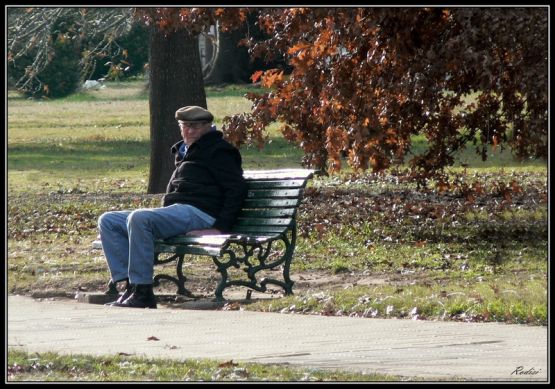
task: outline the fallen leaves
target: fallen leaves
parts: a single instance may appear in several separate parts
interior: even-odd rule
[[[9,194],[8,212],[10,223],[8,223],[8,237],[14,239],[24,239],[37,234],[52,234],[56,237],[63,235],[77,236],[87,234],[93,230],[96,230],[98,217],[104,212],[110,209],[132,209],[159,205],[159,196],[147,195],[104,194],[86,193],[64,193],[53,192],[46,194]]]
[[[472,194],[472,201],[468,201],[469,195],[466,191],[457,191],[441,194],[431,189],[410,189],[405,184],[408,180],[406,173],[400,172],[390,175],[364,174],[332,177],[323,181],[319,187],[307,188],[299,215],[299,233],[305,238],[314,233],[316,238],[321,239],[329,233],[341,235],[341,231],[346,227],[361,228],[364,223],[371,223],[376,226],[371,241],[398,243],[406,242],[407,237],[422,237],[414,240],[414,246],[420,248],[432,243],[435,238],[431,235],[430,239],[419,232],[426,230],[443,232],[446,228],[468,225],[474,229],[478,234],[491,235],[490,231],[475,229],[476,216],[483,219],[485,227],[500,224],[499,234],[506,235],[504,229],[508,228],[516,231],[512,235],[516,238],[523,237],[528,227],[534,229],[532,225],[520,226],[512,225],[503,214],[517,210],[536,209],[547,191],[545,176],[527,173],[519,174],[514,173],[493,175],[486,173],[457,177],[462,182],[469,181],[465,188],[478,188]],[[498,239],[494,233],[492,239]]]
[[[226,302],[222,308],[220,309],[223,311],[232,311],[241,310],[241,306],[240,303],[236,302]]]
[[[218,367],[223,368],[228,368],[233,367],[239,365],[236,363],[232,361],[234,360],[230,360],[225,362],[224,362],[218,365]]]

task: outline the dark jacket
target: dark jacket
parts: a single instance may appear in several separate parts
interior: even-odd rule
[[[177,143],[170,149],[175,156],[176,169],[172,174],[163,199],[163,205],[167,206],[176,203],[182,203],[194,206],[217,219],[212,227],[227,233],[236,220],[247,192],[247,186],[243,177],[242,162],[239,150],[223,139],[223,134],[219,131],[210,131],[189,147],[184,158],[180,157],[178,151],[183,141]]]

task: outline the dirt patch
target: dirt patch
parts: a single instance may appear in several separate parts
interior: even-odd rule
[[[358,273],[354,272],[341,272],[334,274],[328,272],[317,270],[313,270],[311,271],[298,272],[291,277],[295,283],[294,287],[296,290],[303,291],[313,289],[328,289],[343,288],[351,286],[366,285],[379,285],[387,283],[389,278],[385,275],[370,275],[366,272],[362,272]]]
[[[389,275],[381,274],[368,274],[368,272],[342,272],[335,274],[321,270],[312,270],[308,271],[300,271],[292,272],[291,278],[294,283],[293,288],[293,294],[300,295],[314,293],[314,291],[321,291],[339,289],[343,289],[356,286],[367,286],[387,284],[391,282]],[[190,276],[187,281],[186,286],[196,296],[203,298],[212,298],[215,289],[219,280],[218,275],[201,277]],[[249,288],[239,286],[235,286],[226,289],[223,294],[227,299],[234,300],[246,299]],[[284,295],[283,289],[278,286],[268,284],[268,290],[264,293],[252,292],[252,298],[276,298]],[[175,287],[167,283],[166,288],[162,287],[158,288],[160,293],[175,293]],[[404,283],[402,279],[395,282],[398,283]],[[214,270],[206,268],[207,273]],[[276,273],[275,278],[281,279]]]
[[[321,291],[350,288],[348,287],[380,285],[393,283],[397,284],[406,283],[408,280],[392,280],[391,275],[379,274],[368,274],[368,272],[342,272],[335,274],[321,270],[291,272],[291,278],[294,282],[293,289],[294,295],[302,295]],[[81,293],[104,293],[107,289],[107,282],[100,284],[96,282],[81,282],[77,285],[65,286],[60,285],[47,288],[42,287],[32,288],[28,290],[19,290],[15,292],[37,298],[73,299]],[[199,299],[212,299],[219,280],[219,275],[215,273],[213,267],[206,266],[196,266],[194,270],[195,274],[187,274],[186,287]],[[247,298],[247,293],[250,289],[246,287],[236,286],[225,289],[224,295],[227,300],[242,300]],[[256,299],[278,298],[284,295],[283,291],[280,287],[269,284],[266,293],[251,292],[251,298]],[[176,287],[172,282],[163,281],[155,290],[156,295],[175,296]],[[189,300],[186,298],[182,299],[178,297],[176,301]],[[277,273],[274,278],[281,279]]]

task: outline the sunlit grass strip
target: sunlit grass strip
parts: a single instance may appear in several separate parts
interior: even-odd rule
[[[366,374],[286,367],[229,361],[197,360],[190,359],[181,361],[157,358],[146,358],[122,355],[97,357],[84,355],[61,355],[53,352],[39,353],[29,353],[17,350],[8,350],[7,381],[161,381],[201,381],[205,382],[218,381],[417,381],[421,380],[390,375]]]
[[[388,285],[366,286],[354,286],[343,289],[321,291],[258,302],[246,306],[247,310],[289,313],[296,313],[373,318],[400,318],[422,320],[491,321],[522,324],[547,325],[547,306],[546,279],[531,278],[518,281],[518,292],[515,288],[515,282],[508,277],[497,276],[477,282],[457,283],[452,282],[444,285],[440,283],[431,283],[427,285],[408,285],[398,286]]]

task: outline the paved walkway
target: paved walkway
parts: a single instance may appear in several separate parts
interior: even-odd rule
[[[181,359],[198,358],[279,364],[288,364],[293,366],[422,377],[430,381],[440,378],[453,379],[457,377],[473,381],[549,381],[547,328],[543,327],[494,323],[467,323],[315,316],[241,311],[227,311],[172,309],[162,306],[157,310],[125,309],[68,300],[37,300],[20,296],[8,296],[8,347],[38,352],[51,351],[68,354],[82,353],[95,355],[124,353],[140,356]],[[148,340],[154,336],[159,340]]]

